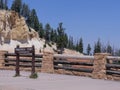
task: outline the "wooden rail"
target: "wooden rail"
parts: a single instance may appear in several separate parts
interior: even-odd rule
[[[78,55],[80,56],[76,55],[69,55],[65,54],[67,55],[58,54],[54,54],[54,58],[69,59],[83,59],[88,60],[86,59],[93,60],[94,60],[94,56],[82,56]]]
[[[78,68],[68,67],[64,67],[56,66],[55,64],[54,68],[57,69],[62,69],[72,71],[84,72],[88,73],[92,73],[93,71],[93,69]]]
[[[120,75],[120,71],[110,70],[106,70],[106,74],[113,75],[113,74],[118,75]]]
[[[120,57],[116,56],[107,56],[107,58],[105,59],[113,60],[117,61],[115,60],[120,61]]]
[[[5,58],[5,62],[16,62],[16,59],[10,58]],[[32,60],[26,59],[20,59],[19,62],[32,62]],[[38,59],[35,59],[35,62],[42,62],[42,58]]]
[[[120,64],[106,64],[106,67],[109,68],[118,68],[119,69],[120,68]]]
[[[80,65],[89,66],[93,66],[93,63],[80,62],[73,62],[61,60],[54,60],[54,64],[63,64],[76,65]]]
[[[20,57],[32,57],[32,54],[20,54]],[[42,52],[41,54],[35,54],[35,58],[42,58],[43,56]],[[16,56],[16,54],[14,53],[6,53],[5,56]]]
[[[32,67],[32,64],[19,64],[20,67],[25,67],[23,68],[27,67],[25,68]],[[10,66],[16,66],[16,63],[5,63],[5,65]],[[35,64],[35,67],[41,67],[41,64]]]

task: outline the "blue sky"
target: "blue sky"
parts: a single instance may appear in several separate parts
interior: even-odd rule
[[[22,0],[25,2],[28,4],[29,4],[30,8],[35,8],[37,12],[39,18],[41,23],[42,22],[45,26],[46,23],[50,23],[52,27],[56,28],[57,27],[59,22],[63,22],[63,26],[66,28],[66,32],[70,35],[77,39],[81,37],[83,38],[85,47],[89,42],[92,46],[99,37],[104,44],[105,44],[109,42],[116,47],[120,48],[120,8],[120,0]],[[10,3],[13,0],[9,0]]]

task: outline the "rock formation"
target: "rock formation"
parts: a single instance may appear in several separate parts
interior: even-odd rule
[[[25,43],[29,41],[27,40],[31,40],[29,39],[36,37],[34,38],[38,38],[38,33],[36,32],[32,29],[31,32],[30,32],[28,27],[26,23],[24,18],[23,17],[18,15],[19,14],[13,11],[10,11],[0,10],[0,43],[2,44],[6,43],[10,43],[10,40],[16,40],[22,43],[26,42]]]
[[[25,21],[24,17],[17,15],[19,14],[14,11],[10,11],[0,10],[0,50],[7,50],[11,52],[14,52],[14,47],[15,49],[16,45],[20,45],[22,47],[26,47],[26,46],[28,47],[34,45],[35,45],[36,51],[37,49],[39,53],[39,50],[43,49],[43,44],[44,46],[45,41],[44,39],[40,39],[37,32],[33,29],[31,27],[29,32],[29,29]]]

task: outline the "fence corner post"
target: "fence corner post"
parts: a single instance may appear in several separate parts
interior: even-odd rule
[[[53,52],[45,51],[43,53],[43,58],[41,70],[42,73],[54,73],[54,64],[53,59],[54,61]]]
[[[93,69],[94,69],[92,74],[92,78],[99,79],[106,79],[106,57],[110,55],[111,54],[105,53],[97,53],[94,55],[95,59],[93,65]]]

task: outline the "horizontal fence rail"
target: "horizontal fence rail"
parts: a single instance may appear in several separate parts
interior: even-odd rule
[[[119,65],[115,64],[106,64],[106,67],[109,68],[118,68],[119,70],[120,66],[120,63]]]
[[[83,56],[73,55],[69,55],[65,54],[67,55],[58,54],[54,54],[54,58],[69,59],[69,58],[72,59],[84,59],[88,60],[86,59],[93,60],[94,60],[94,56]]]
[[[83,72],[92,73],[93,69],[91,69],[79,68],[68,67],[64,67],[54,66],[55,69],[62,69],[66,70],[73,71]]]
[[[20,54],[20,57],[32,57],[32,54]],[[5,56],[16,56],[16,54],[14,53],[6,53]],[[43,54],[35,54],[35,57],[38,58],[42,58],[43,56]]]
[[[21,64],[18,66],[23,67],[25,68],[26,66],[26,68],[31,67],[32,67],[32,64]],[[16,66],[16,63],[7,63],[4,65],[9,66]],[[41,64],[35,64],[35,67],[41,67]]]
[[[16,62],[16,59],[14,58],[5,58],[5,62],[10,62],[8,61],[12,62]],[[28,59],[20,59],[19,62],[32,62],[32,60]],[[35,62],[42,62],[42,58],[38,59],[35,59]]]
[[[69,71],[75,71],[79,72],[92,73],[93,72],[93,68],[94,56],[85,56],[71,55],[66,55],[58,54],[54,54],[54,69],[59,70],[57,69],[61,69]],[[89,60],[89,62],[84,62],[87,60]],[[70,60],[73,59],[72,61],[69,61],[70,58]],[[82,66],[84,67],[79,67]],[[77,58],[77,62],[76,60]],[[81,61],[82,59],[82,63]]]
[[[107,56],[106,61],[107,59],[106,70],[106,74],[111,75],[120,75],[120,62],[119,64],[120,60],[120,57],[116,56]]]
[[[60,60],[54,60],[54,64],[63,64],[76,65],[80,65],[89,66],[93,66],[93,63],[89,63],[81,62],[73,62]]]
[[[105,59],[114,60],[120,61],[120,57],[116,56],[107,56],[108,57]]]
[[[106,73],[110,75],[114,75],[112,74],[116,75],[120,75],[120,72],[113,70],[106,70]]]

